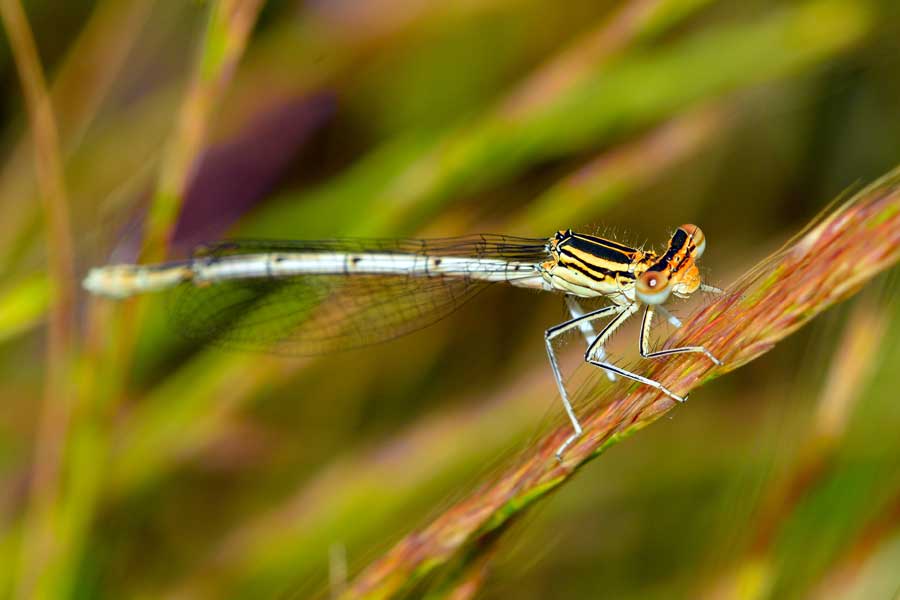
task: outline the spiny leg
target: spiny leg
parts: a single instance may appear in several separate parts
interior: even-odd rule
[[[621,306],[613,305],[587,313],[550,328],[545,333],[545,343],[552,371],[565,409],[574,429],[573,433],[560,447],[556,453],[557,459],[561,459],[562,454],[571,443],[581,435],[582,429],[567,394],[553,347],[553,339],[575,327],[581,327],[582,323],[619,314],[625,309]],[[599,336],[590,345],[588,351],[590,353]]]
[[[688,346],[668,349],[652,352],[649,349],[649,331],[650,331],[654,314],[654,309],[661,309],[661,307],[654,307],[651,305],[647,305],[642,320],[639,348],[641,356],[645,358],[654,358],[684,353],[701,353],[708,357],[715,365],[720,366],[724,363],[713,355],[704,346]]]
[[[579,327],[585,339],[587,346],[590,346],[596,338],[597,334],[590,320],[580,322]],[[568,294],[565,298],[570,315],[574,319],[583,316],[585,312],[574,296]],[[602,360],[606,358],[605,348],[601,344],[595,347],[594,355],[597,359]],[[607,375],[610,381],[617,381],[617,376],[613,373],[607,370]]]
[[[585,355],[585,361],[589,363],[627,378],[649,386],[659,390],[678,402],[684,402],[685,398],[679,396],[664,386],[659,382],[639,375],[612,364],[606,361],[597,360],[591,358],[593,348],[589,347]],[[594,344],[604,344],[606,340],[620,326],[638,310],[638,304],[635,303],[629,306],[607,325],[594,342]]]

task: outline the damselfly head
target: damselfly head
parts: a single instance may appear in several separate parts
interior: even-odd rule
[[[696,262],[704,252],[706,245],[705,237],[698,226],[687,224],[678,228],[672,237],[666,252],[647,268],[636,280],[635,287],[637,298],[647,304],[663,304],[673,292],[677,297],[688,297],[700,287],[701,277]]]

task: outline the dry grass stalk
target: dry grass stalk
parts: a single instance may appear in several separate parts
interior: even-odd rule
[[[73,248],[68,200],[59,145],[59,133],[35,40],[22,5],[18,0],[3,0],[0,4],[0,16],[7,34],[22,85],[34,149],[34,163],[46,226],[46,248],[51,285],[51,304],[48,322],[45,378],[43,399],[38,421],[32,470],[30,478],[27,526],[32,533],[24,541],[17,594],[24,598],[32,595],[42,572],[57,559],[62,550],[54,535],[53,523],[61,490],[61,477],[63,450],[68,434],[72,394],[69,380],[69,363],[73,350],[73,306],[75,283],[73,260]]]

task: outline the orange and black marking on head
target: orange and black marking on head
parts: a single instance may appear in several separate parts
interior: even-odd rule
[[[636,295],[639,300],[647,304],[663,304],[673,292],[677,297],[687,297],[698,289],[701,283],[700,274],[696,262],[704,252],[706,244],[705,237],[698,226],[687,224],[678,228],[671,238],[667,250],[648,265],[644,272],[639,275],[636,282]]]

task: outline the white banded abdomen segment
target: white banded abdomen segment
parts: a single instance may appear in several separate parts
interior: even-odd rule
[[[192,278],[192,267],[186,263],[174,263],[167,265],[142,266],[138,265],[113,265],[91,269],[81,284],[86,290],[94,294],[117,298],[124,298],[138,293],[151,292],[173,287]]]

